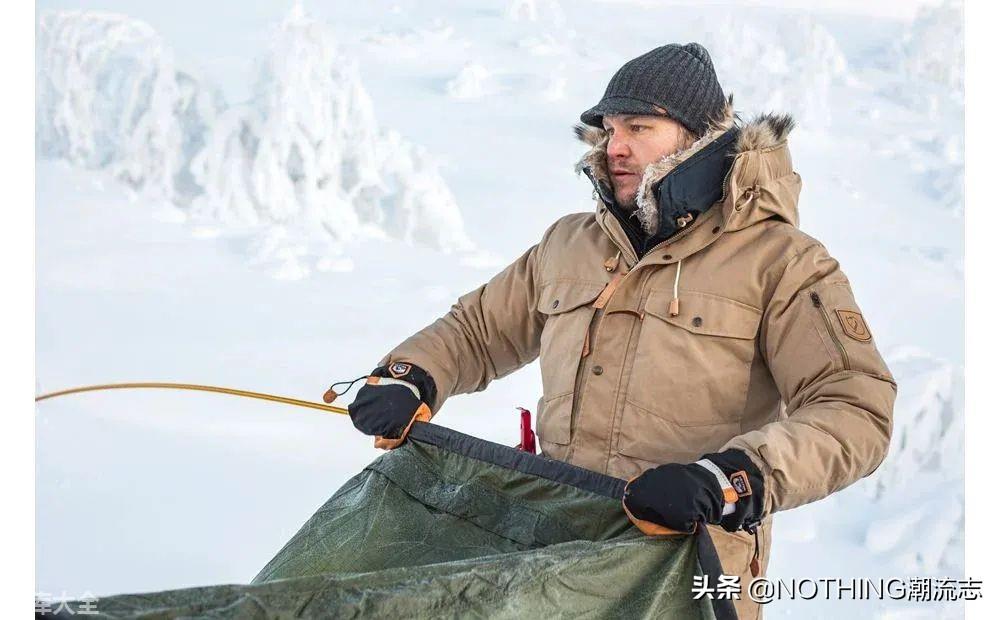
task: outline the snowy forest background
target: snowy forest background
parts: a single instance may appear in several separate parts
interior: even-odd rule
[[[589,183],[571,171],[582,150],[570,129],[624,61],[666,42],[701,41],[712,53],[721,82],[744,117],[770,110],[791,112],[799,123],[789,142],[802,181],[801,226],[839,258],[899,386],[892,451],[880,471],[844,492],[776,517],[771,577],[963,577],[963,155],[964,108],[962,7],[955,3],[773,3],[772,7],[637,0],[562,2],[551,0],[200,3],[39,0],[36,28],[37,241],[37,391],[110,381],[167,380],[209,383],[318,399],[331,381],[364,375],[392,345],[443,313],[457,296],[477,286],[539,239],[546,226],[563,214],[592,209]],[[241,400],[187,394],[118,392],[46,402],[37,407],[37,591],[54,595],[110,594],[249,580],[329,495],[377,454],[345,419]],[[533,408],[541,389],[535,363],[479,394],[451,399],[435,421],[496,442],[517,443],[517,405]],[[770,604],[769,615],[894,618],[961,617],[959,604],[818,601]]]

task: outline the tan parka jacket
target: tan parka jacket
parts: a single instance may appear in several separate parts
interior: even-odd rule
[[[883,460],[890,441],[896,385],[874,342],[845,275],[821,243],[799,230],[797,208],[801,180],[792,165],[786,138],[793,124],[788,116],[764,115],[743,126],[728,107],[724,118],[689,149],[648,167],[640,191],[640,206],[648,208],[654,183],[732,126],[739,128],[735,160],[724,182],[724,198],[680,231],[638,259],[617,219],[600,200],[595,213],[568,214],[551,226],[536,245],[484,285],[460,298],[450,312],[397,346],[382,362],[409,361],[428,371],[438,388],[435,413],[450,395],[483,390],[491,382],[540,357],[543,391],[538,410],[537,430],[543,455],[624,479],[666,462],[692,462],[707,453],[733,448],[744,450],[764,475],[764,519],[759,532],[761,566],[766,569],[771,537],[771,514],[822,498],[873,472]],[[742,575],[743,599],[736,604],[741,617],[756,617],[760,609],[745,598],[755,538],[745,532],[729,533],[713,525],[710,529],[726,573]],[[579,165],[598,184],[607,180],[604,133],[595,129],[588,137],[595,144]]]

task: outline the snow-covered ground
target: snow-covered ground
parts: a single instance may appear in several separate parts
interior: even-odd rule
[[[698,40],[711,50],[722,82],[745,115],[773,109],[792,112],[799,121],[790,145],[803,182],[801,228],[821,239],[841,262],[900,386],[892,453],[878,473],[840,494],[776,517],[772,577],[963,577],[963,107],[961,9],[953,5],[889,14],[850,3],[850,10],[683,5],[636,1],[412,1],[356,3],[150,3],[78,0],[38,2],[37,390],[108,381],[167,380],[211,383],[317,399],[331,381],[363,375],[395,343],[444,312],[452,301],[529,247],[559,215],[592,208],[588,183],[571,172],[580,150],[569,129],[622,62],[665,42]],[[37,591],[57,595],[105,594],[249,580],[326,497],[377,454],[343,417],[218,396],[165,392],[116,392],[52,400],[37,407]],[[480,394],[456,397],[443,409],[438,422],[503,444],[517,443],[516,405],[533,407],[541,386],[533,364]],[[961,616],[958,603],[812,601],[768,605],[771,616],[913,618]]]

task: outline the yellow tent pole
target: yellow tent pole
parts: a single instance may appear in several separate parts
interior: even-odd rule
[[[119,389],[165,389],[188,390],[210,392],[263,400],[319,410],[332,413],[348,415],[347,408],[263,393],[222,387],[196,384],[157,382],[135,382],[131,383],[121,383],[89,385],[51,392],[36,396],[35,402],[72,394],[95,391]]]

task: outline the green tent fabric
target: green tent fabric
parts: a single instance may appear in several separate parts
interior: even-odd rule
[[[692,597],[694,576],[704,574],[715,580],[721,569],[709,536],[645,537],[624,516],[620,502],[624,481],[475,438],[432,424],[417,424],[402,447],[382,455],[337,491],[305,524],[249,584],[211,586],[101,598],[96,604],[97,618],[165,618],[188,617],[235,618],[363,617],[474,618],[574,617],[595,618],[736,618],[731,601]]]

